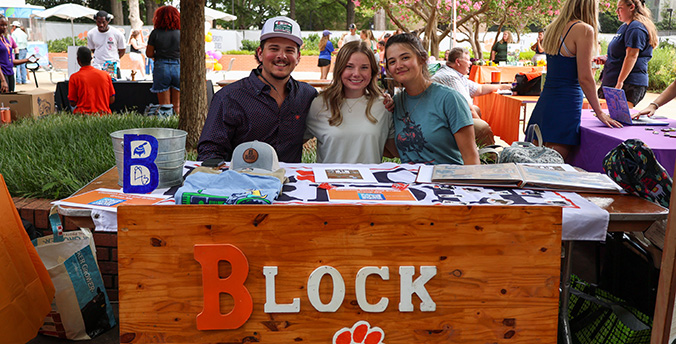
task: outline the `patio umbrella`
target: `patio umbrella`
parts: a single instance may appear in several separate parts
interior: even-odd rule
[[[53,7],[41,12],[34,13],[33,16],[44,18],[55,16],[61,18],[66,19],[71,21],[71,28],[73,40],[73,46],[75,45],[73,20],[77,18],[86,17],[93,20],[93,16],[99,11],[93,9],[76,4],[64,4]]]
[[[205,20],[208,21],[212,21],[217,19],[221,19],[227,21],[232,21],[237,19],[237,17],[233,15],[220,11],[205,7]]]

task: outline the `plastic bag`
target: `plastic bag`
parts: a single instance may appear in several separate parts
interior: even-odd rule
[[[111,328],[116,324],[113,311],[109,301],[97,263],[95,253],[95,248],[91,232],[85,229],[61,233],[60,220],[56,225],[52,222],[54,235],[40,238],[33,241],[39,255],[46,267],[56,289],[56,295],[52,304],[52,310],[47,316],[43,325],[38,333],[73,340],[89,340]],[[54,214],[49,217],[51,222],[55,215],[58,219],[58,214]]]
[[[556,150],[542,146],[543,139],[538,125],[531,125],[528,130],[533,130],[537,138],[538,146],[537,146],[530,142],[523,142],[521,141],[513,142],[511,146],[504,148],[500,154],[499,161],[501,163],[507,163],[511,162],[518,163],[530,163],[553,164],[564,164],[564,159]],[[532,136],[527,134],[527,137]]]

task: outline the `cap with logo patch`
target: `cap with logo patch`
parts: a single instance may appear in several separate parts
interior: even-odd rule
[[[240,172],[269,173],[276,171],[280,168],[276,151],[272,146],[267,143],[258,141],[249,141],[251,142],[240,143],[234,150],[232,156],[232,161],[230,165],[231,170]]]
[[[269,38],[279,37],[289,39],[298,44],[299,46],[303,44],[300,27],[298,23],[290,18],[283,16],[280,16],[271,18],[266,21],[261,32],[260,40],[262,41]]]

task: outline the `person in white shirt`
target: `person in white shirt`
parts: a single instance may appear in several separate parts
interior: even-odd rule
[[[511,89],[511,85],[507,84],[479,84],[467,78],[471,65],[468,49],[460,47],[454,47],[446,56],[447,62],[432,76],[432,81],[452,88],[459,92],[468,102],[474,122],[475,132],[477,143],[489,145],[494,143],[493,133],[488,123],[481,119],[480,108],[473,104],[473,98],[499,90],[506,90]]]
[[[120,60],[125,53],[126,47],[124,35],[117,29],[108,24],[113,18],[113,16],[104,11],[99,11],[94,17],[97,27],[89,31],[87,35],[88,40],[87,45],[94,55],[91,65],[95,68],[100,69],[104,69],[106,62],[109,61],[118,64],[118,78],[119,76],[119,64]]]
[[[351,42],[344,45],[337,55],[332,82],[312,103],[307,117],[305,139],[317,137],[317,163],[357,163],[372,164],[381,163],[385,146],[391,157],[396,151],[394,144],[394,129],[392,115],[383,104],[383,95],[377,84],[377,76],[380,70],[369,45],[364,42]]]
[[[339,41],[339,48],[342,48],[342,46],[350,42],[355,41],[361,41],[360,34],[359,36],[356,32],[356,25],[353,23],[349,25],[349,28],[350,34],[344,33]]]
[[[19,21],[14,21],[12,24],[13,29],[11,35],[15,42],[17,46],[18,55],[17,59],[25,59],[27,56],[27,43],[28,45],[27,35],[22,28],[22,23]],[[16,84],[27,84],[27,71],[24,63],[16,66]]]

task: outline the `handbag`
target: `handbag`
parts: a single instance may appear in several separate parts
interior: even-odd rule
[[[520,73],[515,75],[515,84],[512,89],[517,95],[528,96],[539,96],[541,92],[542,75],[535,76],[531,73],[527,74]]]
[[[538,146],[537,146],[530,142],[519,141],[513,142],[511,146],[504,148],[499,157],[499,163],[528,163],[551,164],[563,164],[565,159],[555,150],[541,145],[543,141],[541,132],[538,125],[535,124],[528,127],[530,131],[531,129],[537,137]]]
[[[47,270],[56,290],[56,295],[52,303],[52,309],[45,319],[39,333],[46,335],[73,340],[89,340],[115,326],[116,322],[113,313],[96,260],[94,243],[91,231],[84,229],[63,233],[60,218],[54,207],[50,215],[50,221],[54,235],[42,237],[32,241]]]

